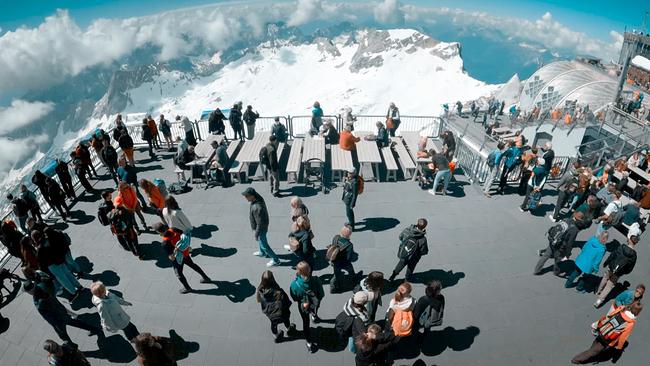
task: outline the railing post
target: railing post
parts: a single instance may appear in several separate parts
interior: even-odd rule
[[[199,122],[195,120],[193,124],[193,128],[195,129],[196,136],[198,140],[202,141],[204,139],[201,136],[200,129],[198,123]]]

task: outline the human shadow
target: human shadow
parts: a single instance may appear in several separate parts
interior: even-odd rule
[[[318,346],[318,350],[322,350],[328,352],[339,352],[345,350],[347,343],[348,339],[341,339],[336,330],[332,327],[323,327],[319,326],[311,329],[312,334],[316,335],[314,337]]]
[[[155,260],[155,265],[160,268],[169,268],[173,266],[169,258],[167,253],[163,249],[161,241],[154,241],[147,244],[140,244],[139,247],[140,252],[144,257],[146,261],[151,260]]]
[[[546,214],[554,209],[554,205],[549,203],[543,203],[545,204],[540,204],[536,209],[532,210],[529,211],[532,216],[538,217],[542,217],[546,216]]]
[[[228,281],[212,281],[218,288],[206,289],[196,289],[192,290],[193,293],[200,294],[218,296],[225,296],[232,302],[237,303],[242,302],[247,298],[251,296],[255,293],[255,288],[248,279],[241,279],[232,282]]]
[[[138,166],[138,172],[144,172],[156,170],[162,170],[163,168],[163,166],[158,164],[154,165],[142,165]]]
[[[427,284],[433,280],[439,280],[444,288],[455,286],[461,279],[465,277],[465,272],[455,272],[451,270],[447,271],[439,269],[432,269],[427,271],[413,274],[411,281],[413,283]],[[395,291],[404,280],[399,278],[391,282],[385,280],[383,293],[391,293]]]
[[[84,190],[79,194],[75,200],[75,201],[84,202],[91,203],[89,202],[94,202],[100,199],[101,197],[101,190],[87,191]]]
[[[90,215],[86,214],[83,210],[74,210],[76,211],[71,211],[71,215],[69,216],[74,220],[69,222],[73,223],[71,224],[80,225],[84,225],[89,223],[95,220],[95,216]]]
[[[204,240],[211,238],[213,232],[215,232],[219,230],[219,229],[216,225],[208,224],[203,224],[199,226],[192,229],[192,237],[193,237]]]
[[[360,232],[363,231],[368,231],[379,232],[389,230],[395,227],[400,224],[399,220],[394,218],[378,217],[372,218],[364,218],[363,222],[358,223],[364,226],[354,230]]]
[[[198,342],[187,341],[183,338],[172,328],[169,332],[169,337],[171,342],[174,346],[175,356],[175,360],[178,361],[185,359],[190,355],[188,354],[197,352],[201,348]]]
[[[114,271],[110,270],[106,270],[102,272],[85,277],[93,282],[100,281],[106,286],[117,286],[120,282],[120,276]]]
[[[624,344],[622,349],[620,350],[614,347],[609,347],[599,354],[588,361],[593,364],[598,364],[611,361],[611,363],[616,363],[619,361],[629,344],[627,341]]]
[[[327,259],[326,258],[326,254],[327,250],[325,249],[319,249],[315,251],[314,267],[313,270],[318,271],[322,270],[328,267],[329,267],[329,263]]]
[[[131,344],[120,334],[117,334],[106,337],[97,337],[97,350],[89,351],[82,351],[85,357],[98,359],[104,359],[112,363],[128,363],[132,361],[136,358],[136,354]],[[79,314],[78,319],[95,326],[100,327],[99,315],[96,313]]]
[[[18,276],[7,271],[2,273],[0,279],[0,309],[7,305],[16,298],[22,286],[22,280]],[[5,285],[5,281],[8,281],[11,285],[11,289]],[[3,291],[8,291],[6,296]]]
[[[301,185],[299,186],[296,185],[291,187],[290,189],[281,189],[280,192],[281,197],[288,197],[292,196],[305,197],[312,197],[318,195],[318,190],[313,187]]]
[[[201,247],[191,250],[191,256],[193,257],[199,255],[213,257],[222,258],[229,257],[237,253],[237,248],[222,248],[209,246],[205,244],[201,244]]]
[[[454,351],[461,351],[469,349],[474,342],[475,338],[480,334],[480,329],[475,326],[470,326],[463,329],[456,329],[452,327],[447,327],[439,331],[427,332],[422,336],[421,353],[427,356],[438,356],[448,348]]]
[[[92,294],[88,288],[84,288],[78,296],[71,301],[70,306],[72,310],[78,310],[86,308],[88,309],[93,307],[92,300]]]
[[[11,322],[9,318],[7,318],[3,317],[0,313],[0,334],[2,334],[8,330]]]

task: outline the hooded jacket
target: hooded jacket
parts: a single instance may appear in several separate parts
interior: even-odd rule
[[[606,250],[605,245],[601,244],[597,236],[593,236],[585,243],[580,254],[578,256],[575,261],[576,266],[584,273],[589,274],[594,274],[598,273],[599,267]]]
[[[260,304],[263,313],[272,321],[280,321],[289,318],[291,301],[285,292],[280,288],[266,288],[258,291],[261,299]]]
[[[260,233],[265,233],[268,231],[269,221],[269,217],[265,202],[263,198],[259,194],[255,193],[256,200],[250,203],[249,217],[251,228],[254,232],[256,239]]]
[[[209,125],[209,132],[214,132],[222,130],[226,127],[225,126],[223,122],[226,118],[224,114],[220,111],[215,110],[210,114],[208,123]]]
[[[287,141],[287,133],[286,128],[283,124],[279,123],[274,123],[271,129],[271,134],[276,137],[278,142],[282,143],[286,143]]]
[[[399,237],[400,243],[408,239],[413,239],[417,244],[418,251],[414,256],[418,258],[421,256],[428,254],[428,244],[426,236],[426,231],[421,230],[415,225],[411,225],[406,228],[400,233]]]
[[[324,292],[320,281],[318,277],[312,276],[305,280],[301,275],[297,275],[290,285],[290,295],[293,300],[299,303],[299,307],[300,311],[308,311],[303,308],[302,304],[309,303],[309,310],[313,311],[317,310],[320,304],[320,300],[324,297]]]
[[[314,253],[315,249],[312,243],[313,233],[309,230],[302,230],[301,230],[290,233],[289,236],[295,238],[300,244],[300,250],[305,256],[309,256]]]
[[[193,227],[188,217],[180,209],[176,210],[171,210],[165,206],[162,211],[163,217],[168,227],[177,229],[184,232],[187,232],[193,228]]]
[[[358,194],[358,187],[357,176],[356,174],[351,178],[347,178],[344,183],[343,190],[342,201],[343,199],[344,204],[348,205],[352,207],[355,207]]]
[[[125,328],[130,322],[130,316],[122,309],[121,305],[129,305],[129,303],[107,290],[106,297],[102,298],[93,295],[92,302],[97,309],[101,322],[102,327],[106,332],[114,333]]]

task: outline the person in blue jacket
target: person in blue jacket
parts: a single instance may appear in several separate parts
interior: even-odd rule
[[[509,148],[501,155],[499,160],[496,165],[499,166],[502,160],[504,163],[500,179],[499,186],[496,193],[503,195],[507,182],[507,175],[511,172],[521,163],[522,150],[523,142],[519,137],[515,142],[510,142]]]
[[[576,268],[573,271],[567,278],[565,285],[565,288],[573,287],[575,280],[579,278],[576,288],[579,292],[585,292],[584,285],[584,280],[582,277],[583,274],[589,274],[594,275],[598,273],[601,262],[606,251],[605,245],[608,239],[608,231],[604,231],[597,236],[591,237],[584,245],[580,253],[575,261]]]
[[[320,104],[317,100],[313,105],[312,114],[309,133],[311,136],[315,136],[319,134],[320,129],[323,124],[322,117],[323,119],[323,111],[320,106]]]

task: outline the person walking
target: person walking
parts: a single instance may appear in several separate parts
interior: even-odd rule
[[[72,317],[68,311],[59,301],[55,295],[54,284],[50,276],[41,271],[35,271],[28,269],[26,274],[29,280],[24,285],[24,290],[32,295],[33,302],[38,312],[47,323],[50,324],[61,340],[69,343],[74,344],[68,334],[66,327],[71,326],[86,330],[92,335],[96,335],[103,337],[101,329],[88,324]]]
[[[60,213],[61,218],[65,221],[69,218],[71,214],[70,209],[66,201],[65,194],[57,182],[53,179],[48,177],[46,181],[47,187],[47,192],[49,197],[56,210]]]
[[[500,171],[501,161],[501,157],[503,153],[505,147],[505,143],[503,141],[499,141],[496,148],[492,151],[490,153],[487,158],[486,163],[489,169],[489,172],[485,181],[484,186],[483,192],[486,197],[491,198],[490,190]]]
[[[65,342],[61,345],[52,340],[48,339],[43,343],[43,349],[48,353],[47,360],[49,366],[90,366],[90,364],[84,355],[75,344]]]
[[[311,137],[318,135],[323,124],[323,116],[324,114],[319,102],[315,101],[311,113],[311,117],[309,133]]]
[[[353,282],[356,277],[356,273],[352,264],[352,256],[354,252],[353,244],[350,240],[352,232],[349,226],[345,226],[340,230],[340,234],[333,237],[332,242],[327,251],[326,256],[330,263],[333,269],[333,275],[330,281],[330,293],[339,293],[344,286],[343,270],[347,271],[347,275],[353,278]]]
[[[272,258],[266,265],[268,267],[280,265],[280,261],[278,257],[268,244],[267,235],[269,223],[269,216],[265,201],[253,188],[250,187],[241,193],[250,204],[249,217],[250,224],[254,235],[254,239],[258,242],[259,250],[254,252],[253,255],[260,257]]]
[[[635,266],[637,259],[637,254],[635,248],[639,240],[638,236],[633,236],[627,239],[627,244],[620,244],[609,256],[604,262],[603,265],[606,269],[597,291],[596,293],[597,299],[593,305],[596,309],[601,306],[611,291],[617,284],[621,276],[631,273]]]
[[[116,236],[119,243],[123,248],[125,250],[130,251],[141,260],[143,260],[145,256],[141,254],[139,249],[138,236],[136,229],[137,227],[133,213],[119,202],[115,205],[115,209],[108,214],[108,219],[110,220],[112,233]]]
[[[415,225],[411,225],[403,230],[399,235],[400,245],[398,251],[398,256],[399,260],[388,281],[392,282],[401,271],[406,267],[407,267],[405,278],[406,281],[411,281],[415,268],[422,256],[428,254],[428,245],[426,235],[426,228],[428,223],[426,219],[420,218]]]
[[[141,129],[141,138],[146,142],[148,146],[148,150],[150,158],[153,159],[157,156],[156,155],[153,150],[154,149],[153,138],[153,133],[149,125],[147,117],[142,120]]]
[[[272,134],[269,138],[269,141],[265,147],[266,153],[265,165],[268,172],[268,177],[271,190],[271,194],[275,197],[280,197],[279,188],[280,181],[279,176],[279,158],[277,154],[278,144],[277,139]]]
[[[542,275],[542,270],[546,262],[552,257],[554,261],[553,270],[554,275],[561,276],[561,270],[559,264],[564,260],[570,256],[577,235],[580,230],[577,224],[584,218],[584,214],[580,212],[576,212],[571,218],[568,218],[550,228],[547,232],[548,246],[544,249],[537,252],[540,258],[535,267],[533,275]]]
[[[239,108],[238,104],[234,104],[230,111],[229,117],[229,121],[230,125],[234,132],[234,139],[238,138],[242,141],[244,140],[242,120],[242,113]]]
[[[40,206],[38,200],[36,196],[33,192],[29,190],[25,184],[20,184],[20,193],[19,197],[23,199],[27,204],[31,217],[40,222],[44,222],[41,213]]]
[[[75,277],[66,263],[66,255],[69,250],[69,244],[64,241],[58,239],[56,235],[46,235],[38,231],[32,231],[31,237],[37,251],[38,268],[51,274],[60,286],[64,288],[72,297],[72,299],[76,298],[84,289]]]
[[[123,151],[124,155],[128,161],[131,165],[135,166],[134,151],[134,142],[130,135],[124,131],[123,131],[118,140],[118,144],[122,151]]]
[[[188,117],[184,116],[181,120],[181,116],[176,116],[176,122],[181,123],[182,123],[183,129],[185,133],[185,141],[191,146],[196,146],[197,142],[194,133],[193,126],[191,122]]]
[[[609,234],[606,230],[599,234],[590,238],[584,245],[580,253],[575,261],[575,268],[571,274],[567,278],[565,284],[565,288],[573,287],[576,279],[580,278],[576,287],[579,292],[585,292],[583,274],[588,274],[592,275],[597,274],[606,249],[605,245],[607,242]]]
[[[190,255],[191,248],[189,235],[177,228],[170,227],[162,223],[155,223],[152,229],[162,237],[162,242],[164,249],[168,256],[177,277],[183,286],[179,291],[182,295],[191,292],[192,290],[183,272],[184,266],[186,265],[198,273],[201,277],[200,283],[208,283],[212,282],[209,276],[204,272],[200,266],[193,261]]]
[[[450,163],[453,159],[456,148],[456,142],[452,131],[447,130],[443,132],[441,136],[443,141],[443,150],[442,152]]]
[[[57,158],[55,161],[56,163],[55,172],[57,175],[65,192],[67,197],[72,200],[76,198],[76,195],[74,187],[67,162]]]
[[[335,320],[335,329],[341,340],[347,340],[349,350],[353,353],[356,353],[356,349],[354,340],[364,332],[369,321],[366,304],[374,299],[374,294],[361,291],[356,293],[345,303],[341,312],[337,316]]]
[[[293,196],[290,201],[290,207],[291,209],[290,213],[292,222],[294,222],[300,217],[308,217],[309,211],[307,207],[303,202],[301,198],[297,196]]]
[[[443,321],[445,304],[445,298],[441,293],[442,285],[439,280],[433,280],[428,283],[425,289],[425,295],[419,298],[413,310],[413,317],[416,328],[417,335],[420,336],[419,328],[423,328],[425,335],[433,330],[434,327],[441,326]]]
[[[144,179],[140,179],[138,183],[147,196],[149,200],[150,207],[151,207],[155,210],[157,215],[163,218],[162,211],[166,204],[165,200],[166,198],[161,191],[155,184],[148,180]]]
[[[296,276],[290,286],[290,296],[297,304],[299,313],[302,320],[303,332],[306,342],[307,349],[311,352],[315,352],[316,344],[311,336],[310,323],[310,318],[315,323],[321,322],[317,314],[322,300],[324,296],[322,285],[319,278],[312,275],[312,270],[308,263],[304,262],[300,262],[296,267]]]
[[[122,331],[128,341],[132,342],[140,333],[135,325],[131,321],[130,316],[123,310],[122,305],[127,306],[133,305],[111,292],[107,290],[105,286],[100,280],[91,284],[92,302],[97,309],[97,313],[99,314],[101,325],[104,331],[110,333],[115,333]]]
[[[382,272],[376,271],[372,271],[355,286],[352,293],[363,291],[369,294],[372,293],[373,300],[369,301],[366,305],[370,322],[374,322],[377,310],[380,305],[382,305],[381,299],[383,286],[384,286],[384,276]]]
[[[605,353],[613,348],[619,351],[623,350],[628,339],[631,334],[636,323],[637,318],[643,308],[642,304],[637,301],[627,306],[616,308],[609,312],[597,322],[596,326],[593,332],[596,337],[593,342],[590,348],[574,356],[571,362],[574,364],[585,364],[590,362],[599,355]]]
[[[137,193],[136,189],[131,185],[124,181],[121,181],[118,186],[117,195],[114,200],[115,207],[122,206],[129,211],[130,215],[137,215],[141,221],[143,228],[143,230],[147,230],[147,225],[145,221],[144,217],[142,213],[142,206],[138,200]],[[133,220],[136,230],[140,231],[135,220]],[[144,200],[143,196],[142,198],[143,202]]]
[[[167,145],[168,151],[172,151],[174,147],[174,144],[171,129],[171,125],[170,121],[165,118],[163,114],[161,114],[159,118],[159,129],[162,134],[164,139],[165,139]]]
[[[71,159],[74,169],[76,175],[81,185],[82,185],[86,192],[91,193],[95,191],[93,187],[88,180],[86,176],[86,167],[81,158],[77,156],[76,152],[72,151],[70,154]],[[49,196],[46,200],[49,200]],[[43,193],[43,190],[40,191]]]
[[[138,200],[140,202],[142,209],[147,209],[147,203],[139,189],[138,190],[139,183],[137,175],[137,168],[133,165],[129,164],[123,156],[118,162],[118,166],[116,170],[117,177],[120,182],[124,182],[130,185],[134,190]]]
[[[397,289],[393,297],[390,301],[386,316],[386,330],[391,332],[396,338],[394,344],[399,347],[399,343],[402,338],[408,337],[412,334],[415,321],[413,314],[413,310],[415,306],[415,301],[411,295],[412,289],[412,285],[408,282],[403,282]]]
[[[312,269],[314,266],[314,257],[315,249],[312,242],[314,236],[310,226],[309,220],[305,217],[301,216],[291,225],[291,231],[289,234],[289,244],[284,246],[284,248],[294,253],[298,259],[298,262],[303,261],[307,262]]]
[[[50,226],[44,225],[39,226],[43,229],[42,233],[45,239],[51,246],[55,248],[55,251],[60,251],[66,266],[69,273],[73,273],[78,278],[82,276],[83,272],[81,268],[74,259],[70,251],[71,242],[69,237],[65,233]],[[80,286],[76,280],[73,284]],[[38,228],[34,228],[33,233]],[[55,256],[60,254],[54,253]]]
[[[504,165],[502,170],[498,188],[496,193],[503,195],[507,182],[508,175],[521,163],[522,149],[522,143],[520,139],[515,142],[511,141],[509,146],[507,150],[502,154],[501,159],[505,159],[503,164]]]
[[[36,170],[31,180],[34,185],[37,186],[43,198],[53,210],[56,210],[55,206],[53,202],[48,193],[47,182],[48,177],[39,170]],[[75,153],[70,153],[73,154]]]
[[[223,121],[227,119],[220,109],[216,108],[213,112],[210,113],[208,123],[208,127],[209,133],[214,134],[221,135],[225,135],[225,125]]]
[[[553,213],[548,215],[552,222],[557,222],[560,218],[561,211],[573,197],[577,195],[577,191],[579,183],[579,178],[581,165],[579,161],[575,161],[560,179],[557,185],[558,196]]]
[[[273,126],[271,128],[271,135],[276,137],[277,141],[280,143],[286,143],[288,138],[288,135],[286,127],[282,124],[279,117],[275,117]]]
[[[258,112],[253,111],[252,106],[248,105],[244,113],[242,118],[246,125],[247,131],[247,139],[251,141],[254,137],[255,131],[255,122],[260,116]]]
[[[101,151],[101,155],[108,171],[117,186],[118,180],[117,176],[116,171],[118,167],[118,155],[115,149],[110,143],[105,141],[103,147]]]
[[[398,128],[401,123],[401,119],[399,110],[396,106],[395,103],[391,102],[388,109],[386,116],[386,126],[391,137],[394,137]]]
[[[355,169],[349,169],[346,179],[343,185],[343,189],[342,200],[345,205],[345,208],[347,220],[346,225],[349,226],[352,231],[354,231],[355,225],[355,218],[353,209],[356,205],[357,198],[359,193],[359,180]]]
[[[292,336],[296,330],[296,325],[290,322],[290,307],[292,303],[288,295],[277,283],[272,272],[268,270],[263,272],[260,283],[256,291],[256,300],[260,305],[262,312],[269,318],[271,325],[271,333],[273,334],[275,343],[280,343],[284,337],[284,331],[277,331],[280,324],[284,325],[288,336]]]

